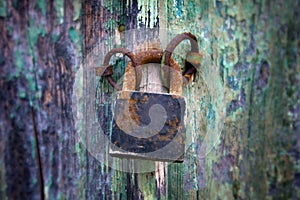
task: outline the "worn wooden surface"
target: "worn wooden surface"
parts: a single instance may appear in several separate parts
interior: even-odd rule
[[[38,199],[44,196],[47,199],[300,199],[300,174],[299,154],[300,144],[300,77],[299,44],[300,26],[299,1],[268,0],[218,1],[185,1],[181,0],[153,1],[80,1],[45,0],[41,1],[0,1],[0,29],[2,38],[0,42],[1,87],[0,124],[0,199]],[[213,95],[220,95],[221,90],[224,95],[224,101],[215,103],[224,103],[226,112],[222,133],[215,146],[206,157],[202,157],[199,149],[209,127],[218,116],[209,102],[201,76],[201,69],[194,83],[184,88],[184,95],[187,99],[187,134],[191,148],[187,149],[187,156],[184,164],[172,164],[168,166],[167,178],[161,178],[166,175],[163,171],[146,175],[127,173],[114,170],[95,159],[79,141],[72,104],[76,99],[72,98],[75,78],[81,76],[79,68],[87,66],[81,64],[93,49],[105,52],[110,48],[110,37],[119,31],[141,28],[139,27],[157,28],[157,36],[167,36],[163,29],[174,31],[190,31],[198,37],[200,47],[209,57],[211,66],[202,66],[215,68],[223,83]],[[101,93],[108,94],[113,90],[104,80]],[[100,41],[108,41],[106,46],[96,47]],[[122,74],[125,69],[121,67],[115,74]]]

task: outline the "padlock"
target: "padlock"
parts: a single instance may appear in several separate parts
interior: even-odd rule
[[[198,52],[197,40],[188,33],[180,34],[181,40],[175,37],[168,45],[165,52],[158,49],[152,49],[143,52],[139,52],[135,55],[128,50],[124,49],[114,49],[108,53],[105,59],[105,67],[101,72],[98,68],[98,74],[104,74],[112,85],[119,90],[117,96],[114,106],[112,128],[110,139],[110,147],[109,154],[116,157],[125,158],[143,159],[159,161],[183,162],[185,146],[186,133],[184,121],[186,106],[185,99],[182,95],[182,91],[183,77],[188,77],[181,74],[181,70],[179,65],[171,56],[172,52],[179,43],[184,39],[190,39],[192,46],[191,52]],[[169,89],[169,93],[142,91],[137,91],[140,85],[142,77],[141,68],[148,63],[156,63],[161,64],[163,60],[165,65],[164,70]],[[122,53],[128,56],[131,60],[126,67],[122,90],[114,82],[111,78],[112,70],[110,65],[107,69],[110,58],[114,53]],[[193,47],[196,43],[197,48]]]

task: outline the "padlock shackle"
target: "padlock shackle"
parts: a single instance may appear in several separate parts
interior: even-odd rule
[[[116,83],[111,76],[113,72],[112,67],[109,63],[112,56],[118,53],[121,53],[129,57],[131,61],[128,65],[135,71],[129,70],[132,77],[134,74],[137,79],[134,84],[129,84],[124,88],[128,88],[132,89],[136,87],[135,83],[138,85],[141,79],[139,78],[141,75],[136,68],[141,65],[152,62],[155,63],[160,63],[164,62],[164,66],[169,66],[172,71],[176,75],[172,75],[173,78],[169,80],[170,84],[170,92],[176,94],[180,94],[182,90],[179,84],[186,83],[190,80],[192,76],[197,70],[195,66],[199,66],[198,57],[199,59],[199,49],[197,39],[194,35],[188,32],[184,32],[184,33],[176,35],[168,44],[165,51],[163,52],[157,49],[150,51],[141,52],[136,55],[128,49],[124,48],[116,48],[109,51],[105,56],[103,66],[96,68],[96,76],[105,76],[109,82],[116,90],[120,91],[122,88],[118,85]],[[185,65],[186,68],[182,75],[178,76],[178,71],[181,75],[181,69],[177,62],[172,58],[172,54],[176,47],[184,40],[189,40],[191,45],[191,50],[188,55],[196,55],[196,63],[188,59]]]
[[[112,56],[118,53],[121,53],[125,55],[130,58],[131,62],[132,62],[134,67],[136,67],[138,65],[135,57],[133,53],[129,50],[125,48],[115,48],[111,50],[106,54],[106,55],[104,59],[103,67],[104,66],[108,66],[111,58]]]
[[[196,58],[200,58],[198,57],[202,55],[199,54],[199,49],[197,39],[194,35],[188,32],[184,32],[184,33],[176,35],[169,43],[166,48],[165,53],[165,59],[164,63],[165,65],[169,65],[172,54],[175,49],[181,42],[185,40],[189,40],[191,45],[191,50],[187,55],[196,55]],[[189,62],[192,60],[186,60],[185,65],[185,69],[182,73],[183,79],[183,84],[184,84],[188,83],[191,78],[193,74],[195,74],[197,70],[196,68],[199,67],[199,61],[195,62]]]
[[[144,51],[136,53],[135,55],[138,65],[134,68],[132,62],[129,62],[126,68],[126,70],[124,76],[123,86],[123,90],[132,91],[136,90],[139,86],[141,82],[141,79],[142,75],[140,67],[141,67],[145,64],[150,63],[156,63],[163,64],[163,57],[164,53],[162,50],[158,49],[151,49],[153,50]],[[165,73],[169,73],[167,81],[167,86],[169,86],[169,93],[174,94],[181,95],[182,93],[182,77],[180,67],[178,63],[172,58],[170,58],[170,61],[168,67],[164,68]]]
[[[170,63],[170,59],[172,55],[172,54],[175,49],[181,42],[185,40],[189,40],[191,45],[191,52],[195,52],[198,53],[199,51],[198,42],[196,36],[188,32],[184,32],[184,33],[176,35],[168,44],[165,51],[165,59],[164,63],[165,65],[169,65]]]
[[[112,65],[109,65],[110,60],[112,56],[118,53],[121,53],[125,55],[130,58],[133,67],[136,67],[138,64],[136,60],[135,55],[129,50],[125,48],[114,48],[107,53],[104,59],[104,62],[102,67],[100,67],[96,68],[96,74],[99,76],[105,76],[110,84],[118,91],[119,91],[122,89],[114,80],[111,75],[112,75],[113,71],[112,69]]]

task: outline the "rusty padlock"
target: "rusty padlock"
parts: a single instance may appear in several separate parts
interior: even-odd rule
[[[188,81],[196,70],[195,66],[199,65],[200,56],[196,37],[189,33],[184,33],[178,35],[170,42],[165,51],[157,49],[153,49],[143,52],[139,52],[135,55],[127,49],[113,49],[106,55],[103,67],[96,70],[97,75],[107,76],[108,80],[118,91],[117,98],[114,107],[114,113],[112,130],[110,138],[111,144],[109,153],[113,156],[124,158],[135,158],[162,161],[183,162],[186,135],[185,130],[184,119],[186,106],[184,97],[182,96],[182,83]],[[140,85],[142,77],[141,70],[146,63],[158,63],[160,65],[164,60],[164,69],[169,89],[169,93],[142,91],[137,91]],[[123,89],[115,83],[111,76],[113,67],[109,65],[109,59],[116,53],[122,53],[128,56],[131,60],[126,67],[123,84]],[[179,64],[171,57],[173,51],[180,42],[185,39],[189,39],[191,43],[191,51],[187,57],[192,57],[192,63],[188,60],[185,66],[189,66],[182,75]],[[198,59],[195,59],[195,55],[198,55]]]

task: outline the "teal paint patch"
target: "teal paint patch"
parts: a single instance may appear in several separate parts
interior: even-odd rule
[[[43,16],[46,16],[47,9],[46,2],[45,0],[38,0],[36,3],[37,7],[42,11]]]
[[[13,0],[12,4],[14,8],[16,8],[17,10],[18,4],[18,0]]]
[[[51,37],[53,43],[56,43],[58,41],[59,35],[57,34],[52,34]]]
[[[199,14],[201,12],[201,8],[199,8],[195,9],[195,5],[193,1],[189,1],[187,7],[187,15],[188,19],[194,19],[196,18],[196,14]]]
[[[208,127],[210,127],[212,129],[214,128],[216,119],[215,118],[215,110],[213,108],[211,104],[210,104],[206,106],[208,107],[207,119]]]
[[[42,37],[45,37],[46,33],[46,31],[44,27],[42,27],[41,32],[42,33],[40,33]]]
[[[80,45],[81,37],[80,33],[73,27],[70,27],[69,30],[69,35],[71,40],[78,48],[79,49],[80,49]]]
[[[26,74],[25,76],[28,82],[29,90],[32,91],[36,91],[37,88],[36,85],[34,77],[30,74]]]
[[[28,44],[27,47],[27,55],[31,56],[34,63],[37,59],[37,54],[34,50],[34,46],[37,44],[38,38],[41,32],[41,29],[35,26],[31,26],[26,29],[26,39]],[[30,24],[35,24],[35,20],[30,20]]]
[[[5,0],[1,0],[3,1],[0,1],[0,17],[6,17],[7,15],[7,4]]]
[[[33,46],[37,44],[38,38],[41,33],[42,29],[41,29],[37,27],[33,26],[26,29],[27,40],[31,47],[32,46]]]
[[[15,77],[19,77],[21,72],[24,65],[23,57],[21,53],[17,48],[14,52],[14,58],[15,64],[17,68],[15,72],[12,76]]]
[[[75,146],[75,151],[74,149],[75,153],[80,153],[81,149],[79,143],[76,143]]]
[[[69,35],[71,42],[76,46],[76,50],[77,48],[80,53],[82,49],[82,37],[80,33],[80,31],[76,30],[74,27],[70,27],[69,30]],[[77,69],[77,67],[74,68]]]
[[[183,4],[183,0],[175,0],[174,5],[176,8],[176,17],[180,17],[179,18],[182,16]]]
[[[18,93],[18,96],[22,99],[24,99],[26,96],[26,92],[24,90],[20,90]]]
[[[200,106],[200,110],[204,109],[205,97],[204,95],[201,99]]]
[[[36,148],[36,144],[34,138],[32,138],[30,142],[31,142],[31,146],[32,152],[31,150],[31,155],[34,161],[36,158],[36,150],[35,152]]]
[[[64,20],[63,21],[64,13],[64,4],[63,0],[57,0],[55,1],[56,5],[56,9],[57,15],[59,22],[59,24],[62,24]]]
[[[11,26],[7,26],[6,29],[8,33],[8,34],[11,38],[13,33],[13,28]]]
[[[215,1],[216,12],[217,16],[222,17],[222,6],[223,8],[222,2],[218,1]]]
[[[115,5],[115,1],[104,1],[103,4],[104,4],[103,7],[108,10],[109,13],[112,14],[114,13],[114,9],[115,11],[119,10],[121,10],[117,8],[120,7],[121,4],[120,3],[116,4]]]

